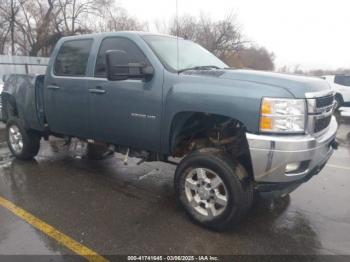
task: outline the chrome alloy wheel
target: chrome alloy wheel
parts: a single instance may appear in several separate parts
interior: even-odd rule
[[[21,133],[19,129],[16,125],[13,125],[9,127],[9,138],[10,144],[13,150],[18,154],[19,154],[22,152],[23,146],[23,138]]]
[[[208,169],[204,168],[195,168],[189,172],[186,176],[185,181],[185,193],[188,201],[192,208],[202,215],[208,218],[216,217],[222,213],[226,209],[228,202],[228,192],[224,183],[222,179],[214,172]]]

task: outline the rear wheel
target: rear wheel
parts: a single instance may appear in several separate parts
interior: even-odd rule
[[[253,201],[253,192],[252,185],[248,178],[248,175],[244,167],[221,152],[217,151],[210,152],[206,151],[197,151],[188,156],[181,162],[176,171],[175,178],[175,189],[177,198],[180,203],[192,220],[206,227],[217,230],[222,230],[237,225],[240,220],[244,217],[251,206]]]
[[[13,155],[17,158],[21,160],[29,160],[36,156],[39,150],[40,146],[40,136],[32,131],[25,130],[20,120],[16,118],[12,118],[7,122],[6,131],[6,138],[8,146]]]

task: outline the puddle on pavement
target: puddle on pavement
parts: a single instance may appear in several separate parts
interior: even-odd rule
[[[55,255],[55,256],[64,254],[61,249],[54,240],[50,239],[50,238],[28,224],[20,219],[16,217],[6,210],[4,209],[0,209],[1,224],[0,231],[0,255],[14,255],[18,254],[25,255]],[[65,261],[58,257],[58,261]]]

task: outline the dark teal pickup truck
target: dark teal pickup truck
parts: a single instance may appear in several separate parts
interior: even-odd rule
[[[89,143],[103,145],[111,150],[146,161],[163,161],[178,164],[174,179],[176,196],[179,202],[194,221],[209,228],[220,229],[237,224],[244,216],[252,205],[254,192],[267,197],[279,197],[289,193],[322,169],[336,147],[335,136],[338,124],[332,115],[335,104],[333,92],[324,80],[315,78],[231,68],[202,47],[190,41],[171,36],[137,32],[115,32],[61,38],[54,49],[45,76],[11,75],[6,81],[3,93],[3,120],[7,126],[7,143],[14,156],[23,160],[31,159],[38,153],[41,138],[47,139],[51,136],[80,139]]]

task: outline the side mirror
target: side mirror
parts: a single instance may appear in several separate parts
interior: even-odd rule
[[[149,66],[144,63],[130,63],[126,52],[121,50],[111,50],[106,52],[106,56],[107,78],[108,80],[113,81],[124,80],[130,78],[148,78],[154,75],[154,70],[152,66]]]
[[[124,80],[128,78],[129,76],[129,60],[127,55],[125,51],[119,50],[111,50],[106,52],[106,58],[107,76],[108,80],[116,81],[117,80]]]

